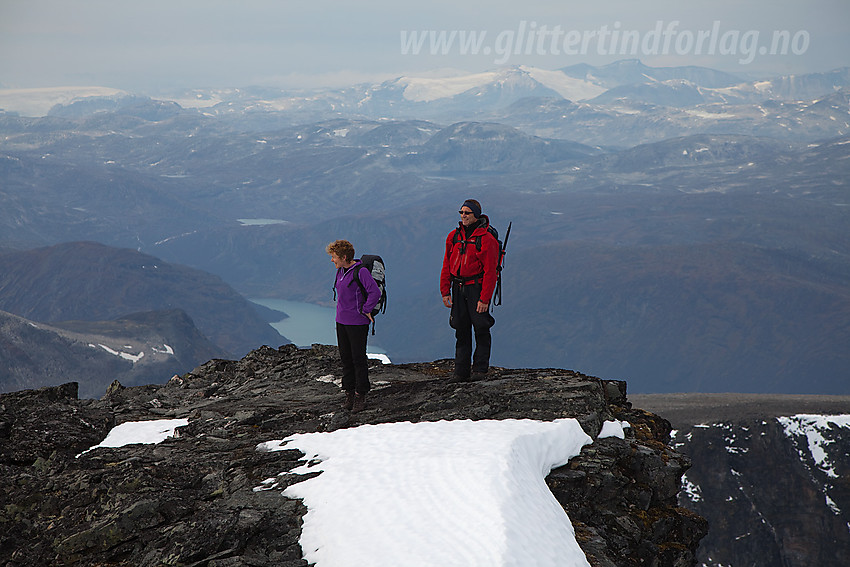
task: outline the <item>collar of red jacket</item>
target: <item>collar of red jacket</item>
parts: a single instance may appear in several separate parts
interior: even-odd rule
[[[489,225],[489,219],[486,215],[482,214],[476,222],[480,223],[474,230],[471,236],[478,235],[482,235],[487,232],[487,229]],[[463,221],[459,221],[459,227],[462,231],[464,227],[462,222]]]

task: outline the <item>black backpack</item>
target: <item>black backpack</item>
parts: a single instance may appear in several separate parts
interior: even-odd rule
[[[512,222],[510,222],[506,232],[506,236],[504,242],[500,240],[498,232],[493,226],[488,224],[487,231],[497,240],[499,247],[499,252],[497,264],[497,281],[493,296],[493,305],[501,305],[501,273],[503,268],[507,242],[511,231]],[[465,246],[469,243],[473,243],[480,253],[482,236],[477,236],[470,240],[463,241],[462,236],[462,232],[460,228],[455,230],[453,238],[453,243],[462,242],[463,248],[461,253],[465,253]],[[481,274],[474,277],[479,277],[484,274]]]
[[[373,318],[379,314],[386,312],[387,295],[386,286],[385,264],[382,258],[378,255],[363,255],[360,259],[362,267],[354,272],[354,280],[358,283],[365,298],[366,294],[365,288],[360,279],[360,272],[364,267],[369,270],[378,287],[381,292],[381,297],[371,313]],[[373,319],[372,328],[372,335],[375,335],[375,324]]]

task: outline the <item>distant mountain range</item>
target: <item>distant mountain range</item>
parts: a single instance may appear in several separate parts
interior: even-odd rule
[[[159,93],[156,100],[112,89],[88,89],[0,90],[0,109],[50,115],[59,118],[78,119],[100,112],[111,112],[121,116],[161,120],[187,109],[225,121],[239,121],[238,129],[267,132],[279,127],[316,122],[333,118],[362,119],[428,119],[444,124],[471,120],[496,121],[522,126],[534,134],[585,142],[565,127],[553,135],[553,117],[540,108],[539,120],[529,123],[514,116],[535,107],[532,102],[555,108],[589,110],[627,121],[636,113],[662,115],[672,109],[690,109],[676,115],[681,136],[712,125],[722,129],[734,116],[743,117],[770,101],[793,103],[785,110],[788,122],[797,123],[796,109],[850,88],[850,67],[819,73],[789,75],[755,80],[703,67],[691,66],[658,68],[646,66],[638,60],[625,60],[599,67],[582,64],[551,70],[522,66],[500,68],[487,72],[438,78],[405,76],[380,83],[310,91],[290,91],[265,87],[190,90]],[[658,140],[666,129],[635,141]],[[52,108],[46,101],[35,111],[34,100],[56,101]],[[595,141],[615,132],[606,131],[594,135]],[[581,116],[568,116],[571,122]]]
[[[340,236],[353,241],[359,253],[378,252],[388,263],[390,300],[376,337],[396,361],[431,360],[451,355],[453,344],[436,286],[445,235],[457,223],[455,210],[466,197],[477,197],[500,230],[514,221],[504,280],[505,304],[496,311],[494,363],[507,366],[548,364],[628,381],[635,392],[727,389],[797,393],[847,393],[850,364],[846,354],[850,275],[850,246],[847,239],[850,167],[850,98],[846,70],[750,82],[705,68],[652,68],[630,61],[604,67],[575,66],[557,71],[511,68],[441,83],[410,78],[321,92],[290,93],[264,88],[175,93],[169,100],[127,95],[81,99],[37,118],[0,113],[0,250],[52,259],[42,278],[12,280],[4,273],[21,262],[1,265],[0,309],[39,321],[77,319],[73,305],[86,303],[97,321],[141,311],[182,308],[214,343],[233,353],[276,340],[260,316],[220,317],[212,306],[241,304],[235,294],[331,303],[331,269],[323,247]],[[111,270],[112,292],[90,283],[97,269],[120,262],[111,250],[90,248],[86,254],[32,250],[75,241],[94,241],[147,256],[139,265],[167,263],[215,274],[215,280],[158,288],[159,303],[124,301],[137,270]],[[201,291],[231,285],[222,296]],[[77,259],[59,268],[62,256]]]
[[[413,118],[428,118],[445,122],[486,117],[524,99],[551,99],[598,105],[614,102],[640,103],[671,107],[689,107],[710,103],[757,105],[769,100],[810,102],[850,86],[850,68],[837,69],[831,72],[784,76],[756,81],[707,68],[692,66],[657,68],[647,66],[636,60],[624,60],[600,67],[581,64],[552,71],[524,66],[508,67],[488,72],[442,78],[403,77],[373,85],[359,85],[348,88],[307,93],[243,89],[173,93],[166,97],[188,108],[199,107],[208,113],[225,114],[270,111],[300,115],[318,112],[323,116],[408,119]],[[67,110],[57,108],[52,113],[59,115]]]

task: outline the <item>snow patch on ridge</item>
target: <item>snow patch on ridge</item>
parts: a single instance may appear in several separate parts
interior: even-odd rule
[[[139,362],[144,356],[144,352],[142,350],[136,355],[128,353],[117,351],[103,344],[98,343],[100,344],[97,345],[110,354],[117,356],[121,358],[129,361],[135,363]]]
[[[499,73],[495,71],[465,75],[455,77],[437,78],[405,78],[399,79],[399,84],[406,84],[403,93],[405,99],[414,102],[430,102],[438,99],[451,97],[494,81],[498,78]]]
[[[77,457],[101,447],[108,448],[116,448],[131,444],[157,444],[176,435],[176,428],[188,425],[188,419],[184,418],[179,419],[153,420],[123,423],[111,429],[103,441],[81,453]]]
[[[295,434],[281,441],[272,441],[258,445],[259,451],[301,450],[308,464],[264,481],[255,491],[279,489],[278,477],[322,471],[319,475],[285,488],[284,496],[302,499],[309,510],[304,517],[301,541],[305,559],[319,567],[362,565],[384,567],[462,565],[466,567],[530,565],[558,567],[590,567],[577,542],[570,520],[544,481],[551,469],[565,464],[592,441],[574,418],[545,422],[527,420],[466,420],[412,423],[408,422],[368,425],[326,433]]]
[[[566,99],[572,101],[589,100],[604,93],[607,89],[601,86],[582,79],[577,79],[569,76],[560,71],[552,71],[538,68],[522,66],[521,69],[527,72],[531,78],[556,92]]]

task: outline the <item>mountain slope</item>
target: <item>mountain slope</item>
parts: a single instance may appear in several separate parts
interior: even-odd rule
[[[712,88],[729,87],[741,83],[742,79],[735,75],[708,68],[695,66],[651,67],[643,64],[639,59],[626,59],[602,66],[595,66],[584,64],[573,65],[560,69],[565,75],[579,79],[584,79],[609,89],[626,85],[642,84],[667,81],[684,80],[703,87]]]
[[[67,123],[62,128],[36,135],[29,128],[24,140],[18,140],[23,145],[38,144],[43,151],[0,154],[0,177],[4,180],[0,195],[0,240],[17,244],[20,249],[71,240],[89,240],[110,241],[109,235],[123,232],[122,245],[127,246],[162,238],[164,227],[171,227],[171,235],[220,224],[220,220],[200,206],[190,204],[180,197],[180,185],[175,179],[117,166],[115,162],[129,160],[129,155],[138,154],[157,160],[159,141],[144,142],[129,135],[100,136],[77,132],[69,133]]]
[[[437,169],[446,172],[508,172],[552,168],[565,163],[572,164],[602,153],[599,149],[563,140],[548,140],[527,135],[511,127],[499,124],[469,122],[455,124],[445,128],[436,133],[424,144],[401,162],[408,167],[413,166],[426,169]]]
[[[96,321],[112,319],[140,311],[179,309],[186,311],[201,331],[221,348],[230,353],[246,352],[256,345],[286,343],[285,339],[261,318],[257,309],[219,278],[195,269],[168,263],[154,257],[131,250],[113,248],[90,242],[75,242],[37,249],[0,255],[0,309],[37,321],[52,322],[73,320]]]
[[[137,313],[112,321],[59,323],[52,325],[36,323],[0,310],[0,392],[55,386],[72,380],[80,383],[80,395],[84,397],[101,397],[114,379],[128,385],[136,385],[165,382],[175,374],[181,374],[212,358],[224,356],[224,352],[203,337],[183,310]]]

